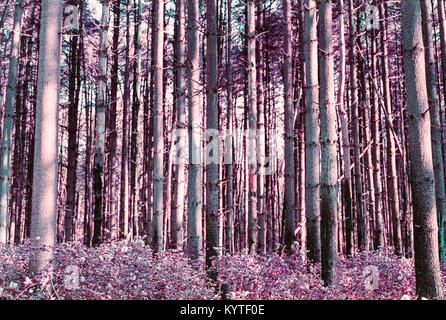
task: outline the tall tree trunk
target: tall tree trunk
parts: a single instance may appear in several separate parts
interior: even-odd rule
[[[266,159],[266,137],[264,107],[264,89],[263,85],[264,81],[264,76],[263,53],[264,47],[262,38],[258,38],[256,45],[257,85],[257,148],[258,146],[257,155],[259,167],[257,173],[257,201],[258,223],[258,228],[257,239],[258,245],[257,252],[261,254],[265,252],[266,233],[265,226],[266,217],[265,204],[265,174],[267,157]],[[262,32],[264,27],[264,7],[261,0],[256,0],[258,16],[256,24],[257,33]]]
[[[318,71],[317,28],[317,5],[315,0],[305,0],[305,15],[304,22],[305,26],[304,53],[306,77],[305,84],[305,104],[306,108],[305,119],[305,141],[306,145],[305,156],[305,178],[306,184],[305,195],[306,200],[307,246],[309,259],[314,262],[321,262],[320,233],[320,141],[319,114]]]
[[[344,16],[345,9],[343,0],[339,0],[340,13],[339,17],[340,33],[340,73],[339,77],[338,102],[340,118],[342,140],[343,158],[343,169],[344,178],[342,181],[342,192],[344,204],[345,215],[345,232],[346,250],[347,256],[351,256],[353,253],[353,224],[351,190],[352,186],[351,177],[351,164],[349,131],[348,122],[349,124],[348,113],[344,105],[345,83],[345,74],[346,58]]]
[[[120,222],[119,233],[121,239],[125,239],[128,237],[129,229],[129,195],[128,166],[129,168],[128,149],[129,145],[128,140],[129,134],[128,130],[129,114],[130,86],[130,30],[130,0],[127,0],[126,11],[127,20],[126,23],[126,40],[125,59],[124,82],[123,105],[122,132],[122,147],[121,158],[120,199],[119,218]]]
[[[154,128],[154,144],[153,175],[153,247],[155,252],[163,251],[163,226],[164,206],[163,196],[164,172],[163,168],[164,148],[163,108],[163,62],[164,24],[164,0],[155,0],[154,3],[154,59],[153,63],[154,81],[153,93],[154,95],[154,114],[153,118]]]
[[[389,118],[386,124],[387,152],[387,188],[388,200],[390,208],[390,213],[393,220],[393,244],[397,255],[402,255],[402,245],[399,200],[398,180],[397,173],[396,158],[395,141],[390,126],[393,121],[393,115],[389,74],[389,59],[387,43],[387,24],[386,20],[387,16],[387,6],[386,2],[382,2],[379,9],[380,11],[380,21],[382,52],[383,50],[382,61],[382,68],[383,90],[385,107]],[[382,221],[377,221],[375,232],[375,248],[378,248],[384,245],[384,227]]]
[[[115,164],[116,160],[117,138],[117,114],[118,96],[119,74],[119,47],[121,4],[121,0],[117,0],[113,2],[113,12],[114,16],[113,27],[112,58],[111,83],[110,92],[110,106],[107,112],[107,145],[106,149],[107,159],[107,182],[105,186],[106,188],[106,203],[104,204],[106,217],[105,222],[106,224],[102,226],[104,230],[107,230],[103,236],[104,240],[107,239],[117,240],[119,233],[119,215],[115,211],[115,193],[115,184],[114,179],[116,172]]]
[[[185,30],[185,0],[179,0],[177,3],[177,29],[176,60],[175,67],[177,72],[176,77],[176,128],[179,130],[183,130],[187,128],[186,119],[186,75]],[[185,190],[186,183],[185,178],[185,162],[183,158],[183,153],[176,166],[175,172],[176,174],[175,192],[172,219],[172,243],[174,244],[174,248],[183,248],[183,235],[184,233],[183,226]]]
[[[439,262],[437,214],[436,209],[434,168],[432,158],[431,136],[428,98],[426,87],[424,52],[421,23],[420,1],[403,1],[402,6],[402,19],[403,51],[407,98],[409,155],[410,167],[410,181],[412,190],[414,213],[414,219],[413,223],[414,229],[416,292],[419,298],[424,297],[430,299],[442,299],[443,293]]]
[[[132,114],[131,124],[130,167],[130,214],[133,218],[133,235],[138,236],[140,231],[139,224],[139,207],[137,203],[137,198],[138,182],[136,178],[138,149],[138,124],[141,102],[141,31],[142,11],[141,0],[135,0],[134,3],[135,11],[135,22],[134,41],[135,51],[134,68],[133,91]]]
[[[212,159],[206,163],[206,263],[208,274],[211,281],[216,281],[217,277],[217,272],[214,261],[218,255],[217,247],[219,243],[219,168],[218,160],[219,158],[219,135],[213,135],[212,139],[217,141],[210,141],[210,136],[205,143],[210,143],[216,148],[212,148]],[[216,0],[208,0],[206,4],[207,45],[206,60],[206,90],[207,94],[206,117],[207,123],[206,128],[213,131],[218,130],[218,68],[217,49],[218,41]],[[210,158],[211,156],[207,150],[206,158]]]
[[[227,5],[227,15],[228,13],[227,21],[228,25],[227,48],[227,64],[226,68],[227,74],[227,133],[230,140],[229,144],[232,150],[234,141],[233,134],[233,118],[234,110],[233,95],[232,58],[232,0],[228,0]],[[235,173],[233,164],[234,158],[234,153],[231,149],[231,161],[226,165],[227,185],[228,183],[227,192],[227,208],[226,231],[226,249],[230,252],[235,252],[234,243],[234,177]]]
[[[108,35],[109,13],[109,0],[104,0],[102,4],[101,33],[99,55],[99,74],[95,121],[95,150],[93,174],[94,178],[93,186],[94,198],[94,228],[92,241],[93,245],[99,245],[102,240],[102,224],[104,219],[103,206],[103,190],[104,168],[105,131],[106,94],[107,80],[107,45]]]
[[[256,41],[255,24],[256,20],[255,5],[255,0],[247,0],[247,33],[246,37],[247,43],[247,73],[248,77],[247,81],[248,97],[247,95],[249,124],[249,135],[248,139],[249,143],[248,168],[249,172],[248,189],[248,193],[249,197],[248,202],[248,248],[251,253],[255,253],[257,248],[257,173],[258,169],[257,148],[257,144],[256,139],[258,138],[256,134],[257,118],[257,99],[256,60],[255,56]]]
[[[78,66],[80,59],[78,55],[78,35],[76,35],[71,38],[70,59],[69,94],[68,127],[68,162],[66,182],[66,190],[65,223],[65,241],[69,242],[73,240],[73,227],[75,211],[75,201],[77,177],[78,151],[78,111],[79,99],[76,98],[77,87],[81,85],[77,81],[78,77],[77,73],[80,72]]]
[[[39,58],[37,93],[36,128],[33,188],[31,232],[31,242],[33,249],[29,263],[29,271],[33,274],[40,274],[49,266],[53,256],[53,250],[56,240],[57,195],[58,191],[57,185],[58,163],[58,120],[60,77],[60,62],[62,13],[63,3],[58,0],[47,0],[42,3]]]
[[[353,137],[354,163],[354,175],[355,197],[356,216],[358,217],[358,245],[362,246],[364,242],[364,235],[365,231],[363,227],[362,188],[361,166],[360,161],[359,117],[358,90],[357,65],[355,45],[350,45],[349,57],[350,73],[350,87],[351,93],[350,93],[353,127],[352,133]],[[354,21],[354,0],[349,0],[349,17],[350,31],[349,36],[350,44],[353,44],[357,42],[357,38],[356,29]]]
[[[291,12],[291,0],[283,0],[285,36],[285,48],[284,52],[285,56],[283,75],[284,75],[284,98],[285,102],[284,119],[284,131],[285,139],[284,143],[285,151],[285,169],[284,210],[284,242],[285,250],[288,254],[292,254],[292,246],[294,242],[295,220],[295,197],[294,142],[294,112],[292,80],[293,75],[292,56],[292,35]]]
[[[11,166],[12,132],[14,124],[16,97],[16,91],[18,80],[18,63],[22,24],[23,4],[23,0],[19,0],[16,4],[15,8],[14,17],[13,28],[11,36],[11,50],[6,98],[4,109],[4,118],[1,145],[0,148],[1,156],[0,179],[0,244],[6,244],[8,237],[8,218],[9,206],[10,186]]]
[[[332,5],[331,0],[324,0],[320,3],[319,12],[319,40],[320,44],[319,57],[320,98],[319,103],[321,111],[320,129],[321,135],[321,157],[322,161],[321,176],[321,246],[322,278],[325,285],[333,285],[336,281],[337,247],[337,199],[338,195],[337,172],[337,143],[336,108],[334,100],[334,72],[333,49],[332,36],[333,38],[332,21]]]
[[[371,94],[372,98],[371,119],[372,156],[373,174],[373,181],[375,189],[375,212],[370,212],[374,217],[375,222],[373,226],[375,231],[371,238],[378,244],[382,243],[382,232],[383,208],[384,210],[383,201],[383,191],[381,173],[381,153],[382,153],[380,141],[380,133],[381,115],[379,107],[378,93],[376,88],[378,88],[377,59],[377,31],[372,27],[371,34],[371,77],[370,81],[372,82]]]
[[[423,39],[425,48],[425,62],[428,100],[431,123],[432,150],[435,182],[435,188],[437,212],[439,220],[440,260],[445,260],[446,254],[445,231],[446,209],[445,181],[442,142],[442,133],[440,117],[440,102],[437,94],[436,87],[437,78],[436,74],[435,65],[436,59],[434,55],[432,25],[432,11],[429,0],[420,1],[421,6]]]
[[[438,5],[437,9],[439,18],[440,36],[441,59],[442,65],[442,69],[443,91],[443,97],[446,105],[446,22],[445,1],[443,0],[439,0],[441,1],[437,1]]]
[[[188,250],[189,254],[192,259],[198,259],[202,248],[202,214],[203,200],[202,191],[201,138],[202,116],[200,108],[200,70],[199,61],[200,57],[199,26],[199,0],[187,0],[188,8],[188,64],[188,83],[189,125],[188,129],[189,141],[189,156],[188,185],[188,215],[187,226]]]

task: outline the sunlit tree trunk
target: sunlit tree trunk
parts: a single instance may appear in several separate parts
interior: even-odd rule
[[[429,0],[425,0],[420,1],[421,6],[423,39],[425,48],[425,60],[426,72],[427,90],[431,123],[432,150],[434,170],[435,182],[436,203],[439,222],[440,256],[442,262],[445,258],[446,254],[445,231],[446,207],[445,184],[444,168],[442,144],[442,135],[441,128],[439,98],[437,94],[436,87],[437,77],[435,67],[436,59],[434,54],[432,26],[432,11]]]
[[[39,58],[37,92],[34,168],[31,226],[31,244],[33,249],[29,263],[29,271],[34,274],[39,274],[49,267],[56,239],[56,233],[58,166],[58,119],[60,79],[60,61],[62,14],[63,3],[58,0],[47,0],[42,3]]]
[[[338,195],[337,156],[337,122],[334,92],[334,67],[333,54],[332,5],[331,0],[324,0],[320,2],[319,11],[319,39],[320,47],[319,54],[320,98],[319,103],[320,107],[321,157],[322,164],[321,173],[321,246],[322,278],[325,285],[331,285],[336,282],[337,246],[337,199]]]
[[[4,118],[1,144],[0,149],[1,156],[0,173],[0,244],[5,244],[8,239],[8,217],[9,207],[10,187],[11,165],[12,133],[14,124],[16,97],[18,78],[18,60],[22,26],[23,0],[19,0],[15,6],[13,29],[11,35],[11,50],[6,98],[4,109]]]
[[[129,165],[128,158],[128,149],[129,145],[128,140],[129,135],[128,128],[129,117],[130,83],[130,15],[129,11],[130,7],[129,0],[127,0],[126,11],[126,35],[125,58],[124,83],[123,104],[122,133],[121,171],[120,174],[120,189],[119,226],[119,237],[125,239],[127,238],[129,231],[129,192],[128,169]]]
[[[219,233],[219,164],[215,162],[219,160],[219,135],[211,137],[206,140],[207,144],[211,143],[217,148],[212,148],[212,155],[207,151],[206,157],[212,157],[213,160],[206,163],[206,264],[209,278],[214,282],[217,278],[217,272],[214,261],[218,255]],[[206,110],[207,130],[218,130],[218,70],[217,47],[218,44],[216,0],[208,0],[206,4],[206,19],[207,31],[206,42],[207,46],[206,59],[206,89],[207,95],[206,104]],[[215,141],[210,139],[218,139]]]
[[[186,82],[185,65],[186,61],[185,50],[185,0],[179,0],[177,3],[176,21],[177,25],[176,64],[176,101],[176,128],[182,130],[186,128]],[[172,219],[172,243],[177,248],[182,248],[183,236],[183,223],[185,192],[186,181],[185,180],[185,162],[182,154],[176,166],[176,181],[174,193],[175,192]]]
[[[414,229],[416,292],[419,298],[424,297],[430,299],[442,299],[443,293],[439,262],[437,214],[436,208],[434,166],[432,158],[431,135],[428,96],[426,85],[424,50],[422,34],[420,1],[403,1],[402,6],[402,18],[403,52],[407,99],[408,127],[408,138],[410,169],[410,181],[412,190],[414,217],[413,225]]]
[[[189,157],[188,180],[188,199],[187,242],[189,256],[196,260],[201,253],[202,245],[202,216],[203,200],[202,191],[201,138],[202,116],[200,108],[200,72],[199,59],[200,55],[199,30],[199,0],[187,0],[188,22],[188,92],[189,124],[188,128],[189,136]]]
[[[306,209],[307,237],[307,246],[309,259],[315,262],[320,262],[321,258],[320,235],[320,138],[319,117],[318,66],[317,33],[317,5],[315,0],[305,0],[305,10],[304,25],[305,29],[304,48],[305,69],[306,73],[305,90],[305,104],[306,108],[305,119],[305,141],[306,145],[305,156],[305,175],[306,187],[305,191]]]
[[[154,51],[153,71],[154,73],[154,85],[153,89],[154,99],[154,114],[153,118],[154,124],[154,149],[153,172],[153,247],[156,253],[163,250],[163,215],[164,211],[163,204],[163,182],[164,184],[163,171],[164,139],[163,116],[163,59],[164,25],[164,0],[155,0],[154,3]]]
[[[106,93],[107,81],[107,46],[108,34],[109,12],[109,0],[104,0],[102,4],[101,33],[99,55],[99,73],[97,99],[96,105],[95,138],[95,150],[93,174],[94,178],[93,186],[94,198],[94,224],[93,237],[92,241],[93,245],[99,245],[102,240],[102,225],[104,217],[103,210],[103,190],[104,168],[105,134]]]
[[[233,118],[234,110],[233,95],[232,58],[232,0],[228,0],[227,5],[228,22],[227,51],[227,64],[226,68],[227,72],[227,133],[231,142],[229,145],[233,147],[234,140],[233,136]],[[226,231],[226,247],[230,252],[234,252],[234,198],[234,170],[233,161],[234,153],[231,149],[231,161],[226,165],[227,183],[227,202],[226,204],[227,208]]]
[[[264,47],[263,38],[258,38],[256,43],[257,79],[257,149],[258,166],[257,177],[257,200],[258,224],[257,241],[258,239],[257,250],[258,253],[264,253],[266,246],[266,236],[265,223],[266,219],[265,204],[265,162],[266,150],[265,142],[266,135],[264,110],[265,108],[264,103],[265,97],[263,84],[264,80],[263,73],[264,75],[263,53]],[[263,30],[264,24],[263,1],[259,0],[256,0],[256,3],[258,15],[256,25],[257,23],[257,33],[259,33]]]
[[[248,184],[248,193],[249,197],[248,202],[248,248],[251,253],[255,253],[257,248],[257,167],[258,163],[257,158],[257,137],[256,133],[257,119],[257,96],[256,63],[255,52],[256,54],[255,21],[256,23],[255,0],[247,0],[247,68],[248,76],[247,83],[248,95],[247,100],[248,104],[249,130],[248,146],[249,151],[248,160],[249,179]]]

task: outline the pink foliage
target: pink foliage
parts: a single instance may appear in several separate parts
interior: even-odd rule
[[[204,268],[191,265],[183,252],[169,251],[154,257],[151,250],[140,241],[105,244],[97,248],[89,248],[77,243],[57,245],[51,278],[48,274],[30,279],[26,275],[30,249],[29,243],[17,246],[0,246],[0,299],[132,299],[165,300],[198,299],[202,300],[220,299],[221,295],[211,286],[207,282]],[[400,299],[405,295],[415,299],[415,283],[413,261],[409,259],[397,259],[388,248],[377,252],[363,252],[350,259],[341,259],[338,264],[338,285],[328,288],[324,287],[320,279],[320,265],[310,265],[299,255],[288,258],[274,254],[262,255],[236,254],[221,257],[218,262],[219,275],[217,288],[221,288],[221,284],[229,285],[228,299],[246,299],[327,300]],[[365,285],[365,270],[367,266],[375,266],[379,269],[378,288],[373,291]],[[75,266],[78,271],[78,288],[73,289],[66,286],[67,272],[69,266]],[[442,265],[443,281],[446,276],[446,266]],[[52,290],[51,295],[44,288],[49,286]]]

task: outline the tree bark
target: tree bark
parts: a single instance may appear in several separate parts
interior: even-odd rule
[[[0,244],[5,244],[8,239],[8,218],[9,206],[10,188],[11,166],[12,134],[14,123],[17,85],[18,81],[18,61],[20,50],[20,43],[22,26],[23,0],[19,0],[15,6],[13,28],[11,36],[11,50],[6,98],[4,109],[4,118],[0,150],[1,156],[0,179]]]
[[[410,170],[410,181],[413,199],[415,260],[416,290],[418,298],[439,299],[443,298],[443,292],[440,272],[438,246],[438,231],[435,192],[435,182],[431,142],[430,117],[428,112],[428,96],[426,88],[424,49],[422,35],[420,1],[403,1],[402,6],[402,15],[403,53],[407,95],[408,135]]]
[[[336,283],[337,245],[337,199],[338,195],[337,158],[337,125],[336,108],[334,100],[334,67],[333,54],[332,5],[331,0],[322,0],[319,6],[319,68],[320,90],[319,102],[320,108],[321,156],[322,163],[321,174],[321,246],[322,278],[325,285],[331,285]]]
[[[33,190],[31,224],[31,244],[33,249],[29,263],[29,270],[31,274],[40,274],[48,268],[53,257],[53,251],[56,240],[56,229],[58,182],[58,120],[60,77],[60,61],[62,14],[63,3],[58,0],[49,0],[42,2],[39,59],[37,90],[37,97],[35,143]]]
[[[107,45],[108,35],[109,13],[109,0],[104,0],[102,4],[101,32],[99,56],[99,73],[97,99],[97,104],[95,118],[95,143],[96,145],[95,150],[93,174],[94,178],[93,186],[94,196],[94,226],[92,244],[95,245],[99,245],[102,240],[102,224],[104,219],[103,206],[103,190],[104,168],[105,131],[106,94],[107,86]]]
[[[153,89],[154,99],[154,114],[153,118],[154,124],[154,144],[153,175],[153,247],[155,252],[163,251],[163,226],[164,206],[163,196],[164,172],[163,168],[164,148],[163,106],[163,62],[164,24],[164,0],[155,0],[154,3],[154,55],[153,67],[154,77],[154,85]]]
[[[446,212],[445,178],[444,171],[443,153],[442,146],[442,133],[440,117],[440,103],[436,88],[437,77],[435,67],[436,59],[434,55],[432,25],[432,11],[429,0],[420,1],[422,17],[422,25],[423,39],[425,50],[425,61],[427,89],[431,126],[432,149],[435,183],[435,188],[437,212],[439,221],[440,259],[441,261],[445,260],[446,254],[445,232]]]
[[[318,68],[317,31],[317,5],[315,0],[305,0],[305,13],[304,22],[305,28],[304,49],[305,69],[306,73],[305,88],[305,104],[306,108],[305,119],[305,141],[306,145],[305,156],[305,176],[306,186],[305,190],[307,234],[307,242],[308,256],[310,260],[316,263],[321,261],[320,232],[320,140],[319,115]]]

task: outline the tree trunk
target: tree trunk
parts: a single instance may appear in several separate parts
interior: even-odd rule
[[[78,35],[72,37],[71,42],[70,62],[69,91],[68,129],[68,164],[66,182],[66,189],[67,195],[65,211],[65,241],[69,242],[73,240],[73,229],[75,210],[75,202],[77,178],[78,150],[78,110],[79,100],[76,96],[77,88],[81,85],[77,82],[78,78],[78,72],[80,72],[80,68],[78,68],[79,59],[78,52]]]
[[[104,0],[102,7],[101,30],[99,57],[99,73],[97,99],[95,119],[95,141],[96,145],[95,150],[93,174],[94,178],[93,186],[94,196],[94,226],[92,244],[95,245],[99,245],[102,240],[102,224],[104,219],[103,206],[103,190],[104,168],[105,131],[106,94],[107,80],[107,43],[108,35],[109,13],[109,0]]]
[[[177,28],[176,61],[175,66],[177,74],[176,85],[176,128],[179,130],[183,130],[187,128],[186,119],[186,82],[185,65],[186,61],[185,50],[185,0],[179,0],[177,3]],[[172,220],[172,242],[175,248],[182,248],[183,244],[183,226],[185,190],[186,181],[185,180],[185,162],[183,158],[183,153],[176,166],[175,172],[176,174],[176,181],[174,193],[175,193]]]
[[[385,107],[389,118],[386,124],[387,152],[387,188],[388,200],[390,208],[390,213],[393,220],[393,244],[395,248],[395,253],[398,255],[402,255],[401,221],[400,223],[399,193],[397,172],[395,142],[391,129],[390,124],[393,123],[393,114],[391,96],[391,92],[389,76],[389,62],[387,42],[387,23],[385,19],[387,18],[387,5],[385,1],[380,6],[380,14],[381,22],[380,26],[381,30],[381,40],[383,53],[382,58],[382,72],[384,101]],[[377,221],[375,232],[375,248],[377,248],[384,245],[384,226]]]
[[[320,233],[320,141],[319,114],[318,71],[318,66],[317,29],[317,5],[315,0],[305,0],[305,16],[304,20],[305,28],[304,53],[306,77],[305,82],[305,104],[306,108],[305,119],[305,141],[306,145],[305,156],[305,176],[306,186],[305,190],[307,230],[307,246],[309,259],[314,262],[321,262]]]
[[[124,82],[123,104],[122,133],[122,147],[121,158],[120,197],[119,220],[120,220],[119,229],[120,238],[125,240],[128,236],[129,230],[129,192],[128,169],[129,165],[128,160],[128,149],[129,145],[128,140],[129,134],[128,130],[129,114],[130,86],[130,15],[129,11],[130,7],[129,0],[127,0],[126,13],[127,18],[126,29],[126,40],[125,59]]]
[[[154,51],[154,59],[153,63],[154,81],[153,93],[154,95],[154,114],[153,118],[154,124],[154,145],[153,176],[153,247],[155,252],[163,251],[163,220],[164,206],[163,195],[164,173],[163,166],[164,144],[163,111],[163,65],[164,21],[164,0],[155,0],[154,5]]]
[[[53,250],[56,240],[56,227],[58,183],[58,120],[60,77],[60,61],[62,14],[63,3],[58,0],[47,0],[42,3],[39,58],[36,119],[34,169],[31,226],[31,242],[33,251],[30,257],[29,270],[32,274],[40,274],[48,268],[53,257]]]
[[[211,142],[209,137],[205,143],[210,143],[217,147],[212,148],[212,156],[207,149],[206,154],[206,158],[212,157],[213,160],[206,162],[206,264],[208,275],[211,281],[216,281],[217,277],[217,271],[214,260],[218,257],[219,231],[219,166],[218,162],[219,156],[219,135],[213,135],[212,139],[217,139]],[[216,0],[208,0],[206,11],[207,39],[206,68],[206,83],[207,101],[206,110],[207,130],[218,130],[218,70],[217,47],[218,41]]]
[[[419,298],[424,297],[430,299],[442,299],[443,293],[439,263],[437,218],[435,192],[435,181],[432,155],[430,121],[428,110],[428,97],[426,86],[424,51],[422,35],[420,1],[403,1],[402,6],[402,22],[404,68],[407,94],[408,134],[410,171],[410,181],[412,190],[414,213],[414,234],[415,256],[416,292]]]
[[[255,23],[256,19],[255,4],[255,0],[247,0],[247,33],[246,37],[247,43],[247,84],[248,94],[247,99],[248,105],[249,131],[248,143],[249,147],[248,164],[249,175],[248,186],[248,247],[250,253],[255,253],[257,248],[257,173],[258,169],[257,148],[257,141],[258,136],[256,135],[257,117],[257,99],[256,60],[255,56],[256,50],[256,40]]]
[[[1,144],[0,148],[1,156],[0,181],[0,244],[6,244],[8,237],[8,222],[9,202],[10,188],[11,166],[12,134],[14,124],[16,97],[16,91],[18,80],[18,63],[22,24],[23,4],[23,0],[16,2],[14,17],[13,28],[11,36],[11,54],[10,59],[6,98],[4,109],[4,119]]]
[[[334,75],[333,46],[332,39],[333,35],[332,24],[332,7],[331,0],[325,0],[320,3],[319,12],[319,40],[320,44],[319,57],[320,100],[319,100],[321,120],[320,119],[321,145],[321,157],[322,161],[321,176],[321,246],[322,278],[325,285],[333,285],[336,281],[337,247],[337,199],[338,195],[337,156],[337,125],[336,108],[334,100]]]
[[[435,64],[436,60],[434,55],[432,25],[432,12],[429,0],[420,1],[421,6],[423,39],[425,48],[425,62],[428,100],[431,123],[432,150],[435,182],[435,188],[437,212],[439,221],[440,259],[441,261],[445,260],[446,254],[445,232],[446,210],[445,181],[442,142],[442,133],[440,117],[440,104],[436,89],[437,75],[436,77]]]
[[[201,138],[202,116],[200,106],[200,69],[199,62],[200,58],[199,27],[199,0],[187,0],[188,8],[188,66],[189,122],[188,133],[189,131],[189,155],[188,190],[188,215],[187,226],[188,250],[189,254],[192,259],[197,259],[201,253],[202,249],[202,210],[203,204],[202,191]]]
[[[345,83],[345,74],[346,58],[345,41],[344,12],[345,12],[343,0],[339,0],[340,13],[339,17],[340,33],[340,72],[339,79],[338,100],[340,119],[342,140],[343,158],[343,170],[344,178],[342,181],[342,192],[344,204],[345,230],[346,252],[348,257],[353,254],[352,246],[353,242],[353,224],[351,190],[352,186],[351,175],[351,164],[349,131],[348,122],[349,124],[348,113],[344,105]]]

